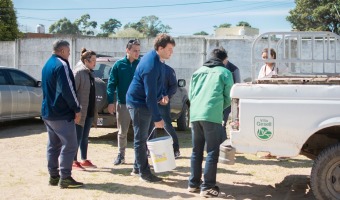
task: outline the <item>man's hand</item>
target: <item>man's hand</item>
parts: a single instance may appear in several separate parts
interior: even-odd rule
[[[81,117],[81,112],[77,112],[79,113],[75,113],[75,120],[74,118],[75,124],[79,124]]]
[[[169,100],[168,96],[165,96],[162,98],[163,99],[158,102],[159,103],[162,105],[167,105],[169,102]]]
[[[156,128],[164,128],[164,122],[162,119],[161,121],[155,122],[154,121],[155,127]]]
[[[108,107],[108,111],[111,115],[112,114],[116,112],[116,107],[114,102],[113,104],[109,104]]]

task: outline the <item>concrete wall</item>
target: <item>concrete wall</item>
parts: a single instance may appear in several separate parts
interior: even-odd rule
[[[5,41],[7,42],[1,42],[0,45],[0,65],[9,66],[16,66],[16,56],[15,56],[17,52],[16,51],[16,42],[9,42]]]
[[[41,79],[41,70],[47,60],[51,55],[52,51],[52,43],[57,39],[63,39],[69,41],[71,49],[71,55],[69,61],[72,68],[76,64],[80,56],[80,51],[82,47],[95,51],[98,54],[104,54],[116,57],[124,57],[126,45],[129,39],[121,38],[107,38],[85,37],[76,38],[72,37],[55,37],[53,38],[27,38],[18,40],[14,42],[0,42],[0,65],[14,67],[22,70],[39,80]],[[241,80],[250,79],[252,72],[251,59],[251,47],[255,38],[244,38],[234,39],[203,37],[175,37],[176,45],[173,56],[165,62],[174,68],[178,78],[186,79],[188,88],[190,78],[193,72],[200,67],[209,56],[209,54],[214,48],[222,46],[228,51],[228,60],[240,68],[241,76]],[[264,38],[259,43],[254,50],[254,54],[258,62],[254,67],[254,74],[256,75],[263,62],[261,58],[261,52],[264,47],[269,47]],[[141,45],[141,54],[144,54],[153,48],[153,38],[140,39]],[[314,58],[318,58],[323,56],[326,50],[322,48],[322,42],[317,40],[314,46]],[[311,43],[307,41],[302,44],[302,58],[310,58],[311,50]],[[340,52],[340,44],[334,45],[336,49],[330,49],[329,55],[331,59],[339,58],[338,52]],[[340,63],[336,63],[337,72],[340,72]],[[271,43],[271,47],[275,48],[276,41]],[[330,66],[334,71],[334,63]],[[282,55],[279,48],[278,53]]]
[[[95,51],[98,54],[104,54],[116,57],[124,57],[126,45],[129,39],[121,38],[107,38],[85,37],[78,38],[68,37],[55,37],[53,38],[30,38],[20,39],[14,42],[0,42],[0,65],[14,67],[22,70],[39,80],[41,79],[41,70],[45,63],[52,53],[52,44],[55,40],[60,39],[66,40],[70,43],[71,53],[69,60],[71,67],[75,66],[80,56],[80,51],[82,47]],[[200,67],[209,56],[210,51],[215,47],[222,46],[227,50],[230,61],[239,67],[242,73],[242,78],[250,77],[250,49],[252,40],[246,39],[226,40],[228,39],[206,39],[202,37],[175,37],[176,45],[173,56],[165,62],[174,68],[178,78],[183,78],[187,80],[187,86],[193,72]],[[140,39],[141,45],[141,54],[144,54],[153,48],[153,38]]]

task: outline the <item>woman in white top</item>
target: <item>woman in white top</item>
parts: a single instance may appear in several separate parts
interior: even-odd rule
[[[269,77],[273,77],[272,76],[277,74],[276,71],[275,67],[275,63],[270,63],[266,62],[265,65],[262,66],[259,72],[258,79]],[[266,159],[275,159],[284,160],[288,158],[284,157],[278,157],[274,156],[269,153],[269,154],[262,156],[261,157],[261,158]],[[268,58],[268,48],[264,48],[262,52],[262,58],[263,60],[267,60]],[[271,48],[269,54],[270,52],[270,59],[276,59],[276,54],[275,50]]]
[[[275,67],[275,63],[270,63],[266,62],[265,65],[262,66],[259,72],[258,79],[270,77],[277,74],[276,71]],[[267,60],[268,58],[268,48],[264,48],[262,52],[262,58],[263,60]],[[275,50],[271,48],[269,54],[270,52],[270,59],[276,59],[276,54]]]

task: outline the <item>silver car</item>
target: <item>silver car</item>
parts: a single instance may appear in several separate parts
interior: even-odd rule
[[[13,68],[4,67],[0,66],[0,122],[18,119],[22,119],[36,117],[41,117],[41,105],[43,96],[41,86],[41,82],[36,80],[32,77],[24,72],[20,70]]]

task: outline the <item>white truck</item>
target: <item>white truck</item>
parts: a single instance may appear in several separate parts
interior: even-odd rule
[[[221,145],[220,161],[232,164],[235,156],[234,152],[256,154],[260,152],[267,152],[274,156],[287,157],[294,157],[300,155],[304,155],[314,161],[311,172],[311,187],[316,199],[340,199],[340,62],[340,36],[329,32],[271,32],[262,34],[254,41],[251,54],[252,66],[252,82],[236,84],[231,88],[232,108],[230,127],[230,138]],[[263,48],[273,48],[277,54],[277,58],[265,61],[275,63],[276,75],[267,78],[257,79],[259,67],[265,63],[260,56]]]

